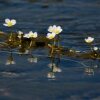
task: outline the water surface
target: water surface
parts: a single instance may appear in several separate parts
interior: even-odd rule
[[[48,66],[50,62],[49,58],[44,56],[37,56],[38,58],[38,63],[34,63],[30,64],[27,60],[28,56],[20,56],[16,54],[14,54],[14,58],[16,62],[16,65],[6,66],[5,63],[9,54],[7,53],[0,53],[0,100],[55,100],[99,100],[100,98],[100,77],[99,79],[100,74],[99,65],[98,63],[94,61],[92,66],[91,65],[91,61],[87,62],[84,60],[74,59],[70,59],[66,57],[65,58],[61,60],[61,62],[60,66],[62,70],[62,72],[56,74],[56,79],[54,80],[48,80],[47,75],[47,74],[50,70]],[[87,50],[88,46],[84,43],[84,38],[87,36],[91,36],[95,37],[95,45],[99,46],[99,42],[100,34],[99,36],[100,28],[100,1],[98,0],[0,0],[0,30],[5,32],[10,31],[9,29],[4,27],[2,24],[3,23],[5,18],[13,18],[17,20],[17,24],[13,29],[13,31],[17,31],[20,30],[25,32],[26,33],[31,30],[36,31],[40,34],[42,34],[46,35],[47,33],[47,28],[51,25],[60,25],[63,27],[63,31],[61,35],[62,41],[62,45],[68,47],[73,48],[79,50]],[[93,75],[87,75],[85,72],[85,67],[86,67],[88,66],[92,67],[97,66],[99,68],[95,68],[94,71]],[[43,55],[47,55],[47,51],[45,54],[45,50],[40,49],[40,50],[35,51],[34,54],[35,54],[39,53]],[[85,62],[85,66],[83,62]]]

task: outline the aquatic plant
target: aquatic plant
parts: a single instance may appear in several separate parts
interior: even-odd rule
[[[50,59],[51,63],[50,61],[49,67],[51,71],[47,74],[48,78],[55,78],[55,73],[59,72],[63,72],[62,71],[60,67],[61,57],[64,56],[70,57],[72,58],[85,59],[89,59],[96,60],[100,59],[100,49],[98,47],[94,46],[93,45],[94,38],[89,36],[88,37],[84,39],[85,43],[92,49],[89,50],[84,52],[80,51],[70,48],[66,48],[61,45],[60,44],[61,39],[60,38],[60,34],[63,30],[61,26],[52,25],[54,26],[49,26],[49,28],[47,29],[49,33],[48,33],[45,35],[39,35],[39,33],[31,31],[28,32],[30,33],[25,33],[21,31],[18,30],[18,32],[13,32],[11,29],[11,31],[7,33],[3,32],[0,32],[0,38],[5,38],[3,39],[5,40],[0,42],[1,46],[0,48],[2,50],[0,51],[5,50],[11,53],[6,63],[6,65],[15,64],[15,62],[13,58],[13,53],[14,53],[16,49],[16,51],[19,55],[23,55],[27,54],[29,57],[28,56],[28,61],[31,63],[36,63],[38,62],[38,58],[34,56],[32,52],[36,49],[40,48],[48,50],[48,54],[47,54]],[[14,19],[5,19],[5,23],[3,24],[4,26],[13,29],[10,27],[12,27],[16,24],[16,20]],[[94,73],[93,70],[91,70],[87,68],[85,71],[87,72],[85,73]]]

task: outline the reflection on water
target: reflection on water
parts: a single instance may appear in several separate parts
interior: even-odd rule
[[[90,67],[86,68],[85,69],[85,74],[90,75],[94,75],[94,69]]]
[[[74,95],[77,100],[84,100],[85,96],[87,98],[91,98],[91,91],[93,88],[93,93],[96,97],[94,98],[97,98],[99,94],[99,89],[96,88],[100,86],[98,83],[100,81],[99,76],[100,74],[99,67],[94,67],[94,65],[98,64],[94,60],[95,64],[91,66],[91,61],[90,61],[87,63],[86,64],[84,60],[84,64],[79,61],[76,60],[78,59],[73,60],[69,59],[69,60],[65,58],[66,59],[61,59],[61,62],[58,68],[55,63],[50,63],[50,58],[44,56],[40,56],[36,55],[36,56],[38,59],[38,63],[31,63],[27,61],[27,60],[29,56],[23,55],[17,55],[15,54],[13,55],[16,61],[16,65],[11,65],[7,66],[3,63],[5,62],[7,57],[8,57],[8,54],[4,53],[1,53],[0,58],[1,63],[0,64],[1,65],[0,70],[0,78],[1,76],[0,83],[1,84],[0,88],[5,88],[9,87],[9,94],[11,95],[5,96],[9,99],[9,98],[12,100],[18,97],[18,100],[20,99],[23,100],[21,97],[23,96],[24,100],[26,100],[29,98],[31,99],[29,100],[33,100],[33,98],[38,98],[38,96],[41,95],[39,98],[41,100],[42,97],[42,100],[43,100],[46,98],[55,100],[59,100],[59,98],[66,100],[66,98],[69,100],[74,100],[73,97]],[[2,95],[5,97],[4,93],[3,95],[0,91],[0,95]],[[52,66],[53,64],[53,68],[52,70]],[[65,95],[69,95],[68,97]],[[98,93],[98,95],[95,94]],[[58,96],[61,95],[61,97]],[[87,77],[90,76],[92,77]],[[68,91],[70,92],[65,92]],[[85,71],[85,75],[84,73]],[[41,90],[42,88],[42,92]],[[77,98],[76,96],[77,94]],[[27,95],[27,99],[26,97]]]
[[[7,60],[6,65],[10,65],[13,64],[11,65],[15,64],[15,62],[13,58],[12,53],[11,53]]]

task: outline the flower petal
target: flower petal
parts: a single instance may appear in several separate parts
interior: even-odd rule
[[[24,36],[22,37],[29,38],[29,34],[24,34]]]
[[[5,26],[9,26],[7,24],[3,24]]]
[[[19,36],[20,35],[24,33],[22,31],[18,31]]]
[[[10,22],[10,19],[7,18],[6,20],[5,18],[5,22],[8,23]]]
[[[53,27],[51,26],[49,26],[48,31],[51,32],[52,32]]]
[[[16,20],[12,19],[11,21],[12,25],[15,25],[16,24]]]

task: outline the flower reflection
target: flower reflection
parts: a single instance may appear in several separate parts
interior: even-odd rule
[[[55,66],[53,69],[53,72],[62,72],[61,68]]]
[[[98,65],[94,65],[94,68],[98,68]]]
[[[55,73],[53,72],[49,72],[47,75],[48,78],[55,79]]]
[[[52,68],[52,66],[56,66],[56,64],[55,63],[51,63],[47,65],[49,66],[47,67]]]
[[[52,68],[52,72],[62,72],[61,68],[57,67],[55,63],[51,63],[47,65],[49,66],[47,67]]]
[[[94,75],[94,69],[89,67],[87,68],[85,68],[85,74],[90,75]]]
[[[38,60],[36,56],[35,58],[32,54],[28,59],[29,62],[31,63],[35,62],[33,63],[37,63]]]
[[[12,56],[13,55],[10,55],[7,60],[6,63],[6,65],[16,64]]]
[[[15,61],[9,60],[7,60],[6,65],[16,64]]]

